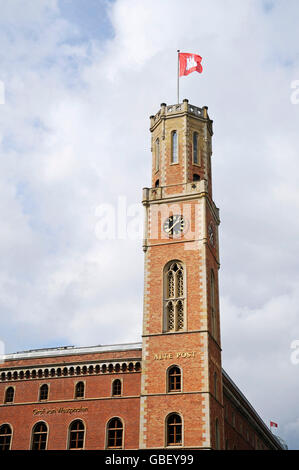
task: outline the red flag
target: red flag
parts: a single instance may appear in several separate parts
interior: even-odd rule
[[[202,59],[202,57],[198,55],[189,53],[179,53],[179,76],[187,75],[195,71],[202,73],[203,68],[202,67],[201,63]]]
[[[270,427],[276,427],[277,429],[278,425],[278,424],[272,421],[270,421]]]

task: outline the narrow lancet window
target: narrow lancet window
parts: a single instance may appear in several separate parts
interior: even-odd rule
[[[199,133],[195,132],[193,134],[193,163],[195,164],[199,164],[198,149],[198,134]]]
[[[172,131],[171,136],[171,163],[178,163],[178,146],[177,135],[177,131]]]
[[[159,138],[157,138],[155,142],[155,170],[157,171],[159,170],[160,160],[160,145]]]
[[[215,292],[215,279],[214,272],[212,269],[211,272],[210,286],[211,294],[210,292],[211,312],[211,332],[213,337],[216,338],[216,321]]]

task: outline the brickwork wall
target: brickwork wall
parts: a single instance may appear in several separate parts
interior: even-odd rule
[[[85,449],[105,449],[106,424],[114,416],[120,417],[124,424],[124,448],[131,449],[137,449],[139,445],[140,376],[140,372],[127,372],[127,373],[85,376],[21,380],[8,383],[0,383],[0,424],[9,423],[13,429],[12,449],[30,449],[32,427],[39,421],[45,421],[49,427],[48,444],[48,449],[66,449],[69,424],[75,419],[82,419],[86,427]],[[74,399],[75,384],[79,381],[83,381],[85,385],[85,399]],[[14,402],[10,404],[4,404],[4,397],[6,386],[15,386]],[[118,378],[122,383],[122,397],[112,397],[112,381]],[[49,397],[47,401],[39,402],[39,386],[45,383],[49,384]],[[71,413],[58,411],[62,409],[78,409],[81,411]]]

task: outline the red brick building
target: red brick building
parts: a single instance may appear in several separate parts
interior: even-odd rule
[[[198,108],[184,100],[182,104],[170,106],[163,104],[155,116],[151,116],[152,160],[152,187],[143,189],[143,203],[146,215],[143,247],[145,255],[143,328],[142,343],[80,348],[70,347],[36,350],[6,355],[4,363],[0,365],[0,449],[159,449],[170,448],[195,449],[282,449],[281,445],[226,373],[222,370],[218,280],[219,260],[218,227],[220,222],[218,209],[213,201],[211,165],[213,128],[206,107]]]

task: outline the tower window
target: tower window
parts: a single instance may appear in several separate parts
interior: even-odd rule
[[[170,332],[183,330],[185,326],[185,293],[184,270],[182,263],[176,261],[168,264],[164,271],[164,330]]]
[[[122,448],[123,442],[123,425],[120,419],[118,418],[112,418],[109,422],[107,428],[107,448]]]
[[[5,450],[10,450],[11,441],[12,435],[12,430],[9,424],[2,424],[4,425],[0,426],[0,451]]]
[[[215,371],[214,376],[214,395],[217,400],[218,398],[218,381],[217,374]]]
[[[14,400],[14,388],[12,387],[8,387],[5,394],[5,398],[4,402],[7,403],[12,403]]]
[[[46,449],[47,439],[47,434],[48,432],[46,424],[44,422],[40,422],[36,424],[35,425],[33,429],[32,436],[31,450],[44,450]]]
[[[178,163],[178,144],[177,135],[177,131],[172,131],[171,136],[171,163]]]
[[[117,379],[113,381],[112,386],[112,396],[120,396],[121,394],[121,381],[118,379]]]
[[[216,419],[215,424],[215,438],[216,450],[220,450],[220,438],[219,423],[218,419]]]
[[[181,391],[181,371],[179,367],[175,366],[172,366],[168,371],[168,392],[176,392]]]
[[[84,393],[85,389],[84,384],[83,382],[78,382],[75,387],[75,399],[84,398]]]
[[[166,428],[167,426],[166,433],[166,440],[167,446],[177,445],[181,445],[182,443],[182,422],[181,418],[178,414],[174,413],[174,414],[169,415],[166,422]]]
[[[199,164],[198,149],[198,134],[199,133],[195,132],[193,134],[193,163],[195,164]]]
[[[210,286],[211,294],[210,292],[211,310],[211,325],[212,335],[215,339],[216,335],[216,317],[215,298],[215,279],[214,272],[215,271],[211,270]]]
[[[157,179],[155,183],[155,187],[159,187],[159,179]]]
[[[48,398],[48,393],[49,389],[47,384],[43,384],[40,388],[39,395],[39,401],[47,400]]]
[[[159,138],[157,138],[155,142],[155,170],[158,171],[159,169],[160,153],[160,145]]]
[[[200,181],[200,175],[196,174],[193,174],[193,180],[194,182],[199,181]]]
[[[84,443],[85,427],[82,421],[80,420],[76,420],[71,423],[69,430],[69,443],[68,448],[71,449],[83,449]]]

